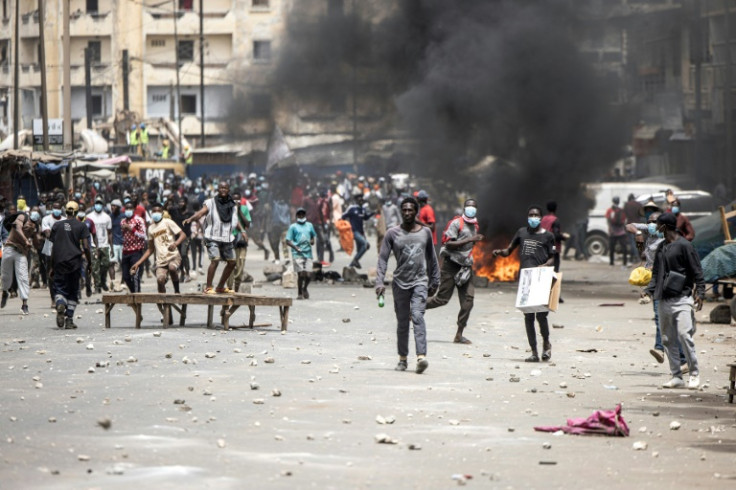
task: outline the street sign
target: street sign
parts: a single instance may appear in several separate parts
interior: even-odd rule
[[[49,145],[63,145],[63,119],[48,119],[48,129]],[[33,145],[43,145],[43,119],[33,119]]]

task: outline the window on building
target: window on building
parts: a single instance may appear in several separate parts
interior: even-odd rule
[[[9,49],[9,41],[7,40],[2,40],[4,41],[0,41],[0,65],[5,65],[9,63],[9,57],[8,59],[9,52],[8,47]]]
[[[181,63],[190,62],[194,61],[194,40],[179,40],[177,46],[179,62]]]
[[[253,59],[257,61],[263,62],[267,62],[271,60],[271,41],[259,40],[261,41],[253,41]]]
[[[8,0],[2,0],[2,7],[3,15],[3,19],[8,19]]]
[[[327,12],[329,16],[344,15],[344,0],[327,0],[328,4],[327,5]]]
[[[253,8],[259,8],[263,9],[271,7],[270,6],[270,0],[252,0],[251,4]]]
[[[151,46],[154,47],[165,47],[166,43],[165,39],[152,39],[151,42]]]
[[[181,113],[184,115],[196,115],[197,97],[196,95],[192,95],[182,94],[181,97]]]
[[[99,8],[99,4],[98,0],[86,0],[86,12],[89,14],[93,13],[97,13]]]
[[[91,95],[92,107],[92,112],[93,116],[102,116],[103,112],[102,95]]]
[[[272,110],[272,100],[270,94],[262,93],[264,94],[255,94],[251,96],[251,117],[262,118],[270,117]]]
[[[93,64],[97,64],[101,63],[101,41],[88,41],[87,47],[90,53],[90,62]]]
[[[192,11],[193,9],[193,0],[179,0],[179,10]]]

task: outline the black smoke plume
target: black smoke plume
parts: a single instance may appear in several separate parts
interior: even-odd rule
[[[408,131],[415,141],[413,169],[417,174],[445,180],[475,193],[482,205],[480,215],[487,233],[510,230],[525,223],[527,205],[556,199],[564,221],[571,225],[573,215],[586,214],[579,183],[599,179],[620,155],[626,136],[619,112],[613,104],[613,89],[603,82],[580,54],[577,44],[578,22],[570,0],[378,0],[354,2],[356,9],[324,9],[324,4],[340,7],[343,2],[307,1],[297,2],[289,16],[288,33],[273,80],[275,91],[296,93],[303,98],[340,98],[350,91],[355,77],[369,77],[382,83],[358,85],[395,108],[395,124],[385,129],[387,134],[399,128]],[[497,163],[484,170],[466,171],[489,154],[497,157]]]

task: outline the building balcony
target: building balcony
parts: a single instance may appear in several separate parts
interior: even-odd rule
[[[30,38],[39,37],[39,19],[37,11],[36,11],[21,15],[20,34],[21,38]]]
[[[36,64],[21,64],[19,76],[19,86],[23,88],[41,86],[40,65]],[[10,64],[0,65],[0,86],[9,87],[14,85],[14,75],[13,66]]]
[[[174,17],[173,13],[168,13],[160,14],[153,10],[149,10],[144,16],[144,35],[174,35]],[[205,15],[204,22],[204,30],[206,35],[219,34],[232,34],[236,29],[236,21],[233,12],[228,10],[218,13],[209,13]],[[198,13],[191,11],[178,11],[177,26],[178,34],[184,36],[199,35],[199,17]]]
[[[111,36],[113,31],[113,16],[111,12],[101,12],[97,13],[80,13],[75,16],[71,17],[70,24],[70,32],[71,36],[82,36],[86,37],[103,36]]]
[[[103,63],[97,63],[92,65],[91,70],[91,81],[93,86],[107,84],[111,83],[108,81],[113,77],[109,73],[110,65]],[[72,64],[70,72],[72,86],[85,85],[85,72],[83,64],[79,65]],[[105,73],[104,83],[101,83],[100,74]]]
[[[145,85],[168,85],[176,82],[176,63],[158,63],[156,64],[147,64],[145,71]],[[205,63],[205,85],[232,85],[236,78],[231,72],[232,63],[224,64]],[[200,68],[197,62],[182,63],[180,70],[180,85],[199,85],[200,81]]]

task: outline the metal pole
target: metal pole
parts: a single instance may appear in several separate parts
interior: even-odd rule
[[[63,112],[64,116],[63,131],[63,146],[65,151],[69,151],[72,149],[73,133],[71,113],[71,71],[70,34],[70,0],[63,0],[63,62],[64,66],[63,73]],[[71,177],[71,170],[69,174]]]
[[[694,7],[693,36],[693,47],[694,75],[695,107],[695,136],[694,140],[695,148],[694,162],[696,167],[702,165],[702,92],[702,73],[703,47],[701,9],[701,4],[700,0],[695,0]]]
[[[123,94],[124,110],[127,111],[129,110],[129,53],[127,49],[122,51],[123,62],[122,60],[123,80]]]
[[[20,6],[20,0],[16,0],[15,20],[14,47],[14,93],[13,114],[14,124],[13,122],[14,145],[14,149],[19,149],[19,140],[18,133],[20,125],[20,117],[19,108],[20,102],[19,79],[19,71],[20,67],[19,58],[19,52]]]
[[[179,45],[178,47],[178,29],[177,25],[178,17],[178,11],[176,1],[172,1],[173,9],[175,45],[176,80],[177,110],[178,108],[178,148],[179,152],[183,152],[182,143],[182,112],[181,101],[180,78]]]
[[[204,75],[205,64],[204,61],[204,23],[203,4],[203,0],[199,0],[199,11],[200,33],[200,110],[201,131],[200,142],[200,147],[204,148],[205,144],[205,98]]]
[[[39,36],[40,58],[41,80],[42,104],[43,143],[43,150],[48,152],[49,148],[48,121],[48,107],[46,67],[45,40],[45,0],[38,0],[39,22]]]
[[[86,110],[87,128],[90,129],[92,128],[92,101],[91,78],[91,48],[87,47],[84,51],[85,67],[85,84],[86,106]]]
[[[353,158],[353,170],[356,174],[358,172],[357,159],[357,82],[357,57],[354,57],[352,71],[352,120]],[[355,25],[357,23],[356,0],[352,0],[352,13]]]
[[[725,75],[724,79],[725,83],[724,94],[725,109],[726,147],[725,175],[728,175],[727,184],[732,192],[734,188],[733,149],[733,124],[732,93],[732,75],[731,71],[732,67],[731,52],[730,15],[730,6],[728,0],[724,0],[724,23],[726,54]]]

